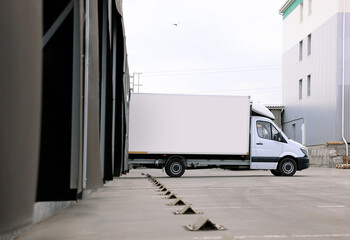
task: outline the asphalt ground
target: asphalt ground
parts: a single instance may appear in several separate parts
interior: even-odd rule
[[[245,239],[249,240],[270,239],[350,239],[350,169],[310,168],[297,173],[292,177],[275,177],[268,171],[235,171],[216,169],[194,170],[187,170],[181,178],[170,178],[162,170],[150,169],[141,169],[131,170],[128,174],[109,183],[83,200],[52,217],[32,227],[18,238],[22,240],[43,239],[158,239],[166,240],[179,239]],[[204,212],[200,214],[193,214],[175,215],[174,212],[183,210],[186,206],[169,206],[168,203],[174,203],[177,199],[168,199],[154,183],[155,180],[159,182],[186,203],[191,204],[192,210]],[[209,220],[206,226],[213,227],[216,223],[226,230],[210,230],[190,231],[187,227],[201,227],[200,220]],[[141,173],[150,175],[156,179],[152,179]]]

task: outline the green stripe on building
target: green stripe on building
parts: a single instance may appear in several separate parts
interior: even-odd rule
[[[283,19],[285,19],[298,5],[304,1],[302,0],[295,0],[283,13]]]

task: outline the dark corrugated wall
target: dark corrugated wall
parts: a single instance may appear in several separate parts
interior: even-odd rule
[[[108,5],[109,0],[66,0],[58,1],[6,0],[0,2],[0,60],[1,79],[0,84],[1,98],[0,139],[0,237],[31,222],[34,201],[57,201],[76,200],[82,198],[84,190],[92,190],[102,186],[104,182],[128,171],[126,162],[127,156],[126,144],[129,83],[121,6],[121,0]],[[108,15],[109,10],[113,15]]]
[[[125,101],[129,83],[125,68],[126,56],[122,16],[117,10],[117,5],[112,1],[112,18],[108,18],[108,1],[91,0],[87,2],[76,0],[72,9],[52,37],[44,47],[43,82],[43,101],[40,161],[37,201],[53,201],[78,199],[83,188],[94,189],[102,186],[103,182],[121,174],[127,172],[126,153],[126,110],[128,106]],[[54,1],[44,0],[44,29],[47,33],[53,24],[72,1]],[[89,24],[85,24],[80,34],[74,33],[73,28],[77,21],[84,23],[81,19],[88,10]],[[74,62],[74,55],[82,51],[88,51],[81,60],[81,64]],[[74,105],[74,99],[84,98],[83,102],[76,103],[79,114],[72,110]],[[74,74],[73,63],[77,66],[82,66],[79,73]],[[86,162],[86,173],[84,174],[84,157]],[[78,42],[77,47],[73,47],[74,42]],[[111,25],[112,32],[108,32]],[[73,14],[79,14],[78,18]],[[77,126],[79,130],[73,127]]]
[[[72,101],[73,49],[73,5],[66,18],[51,38],[43,48],[43,77],[42,81],[43,85],[42,104],[41,138],[40,151],[40,157],[37,201],[66,200],[76,199],[76,190],[70,188],[71,142]],[[43,12],[44,36],[49,30],[61,13],[71,1],[70,0],[60,1],[43,0]]]
[[[41,100],[41,48],[42,22],[41,18],[42,6],[41,2],[36,0],[2,0],[0,4],[0,100],[0,236],[30,223],[32,219],[33,204],[35,200],[38,161],[39,155],[39,143]]]

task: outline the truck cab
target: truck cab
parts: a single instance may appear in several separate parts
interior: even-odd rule
[[[251,162],[250,169],[270,169],[273,174],[276,175],[291,176],[295,174],[296,170],[301,170],[309,167],[308,151],[306,147],[288,138],[273,121],[274,117],[272,113],[264,106],[254,102],[252,104],[252,111],[258,116],[251,116]]]
[[[261,117],[253,116],[251,122],[251,169],[269,169],[275,175],[291,176],[295,174],[296,170],[300,170],[308,168],[309,166],[308,152],[306,147],[288,138],[276,125],[273,121],[265,117]]]

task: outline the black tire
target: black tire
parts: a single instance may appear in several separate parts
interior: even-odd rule
[[[273,175],[276,176],[281,176],[281,173],[279,171],[275,170],[270,170]]]
[[[180,177],[184,174],[185,170],[185,167],[184,160],[180,158],[171,158],[167,163],[165,167],[165,171],[168,176],[173,177]]]
[[[278,166],[278,170],[282,176],[293,176],[295,174],[297,166],[295,161],[294,160],[290,158],[286,158],[281,161]]]

